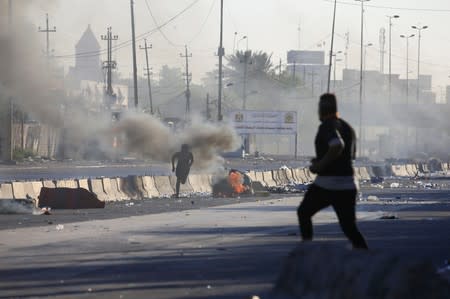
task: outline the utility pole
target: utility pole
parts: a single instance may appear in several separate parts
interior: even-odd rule
[[[364,3],[370,1],[368,0],[355,0],[361,2],[361,30],[360,35],[361,33],[360,56],[360,79],[359,100],[359,138],[360,142],[359,149],[359,157],[362,157],[363,151],[362,146],[363,148],[362,131],[363,131],[362,126],[362,117],[363,111],[362,107],[363,89],[363,74],[364,44]]]
[[[293,79],[295,85],[296,75],[296,61],[294,61],[293,66]]]
[[[222,115],[222,79],[223,57],[225,54],[225,50],[223,47],[223,0],[220,0],[220,30],[219,51],[218,49],[217,53],[219,56],[219,95],[217,98],[217,121],[222,121],[223,116]]]
[[[348,53],[350,41],[350,34],[348,30],[345,35],[345,39],[346,43],[345,46],[345,54],[344,52],[345,58],[345,69],[348,69]]]
[[[208,122],[211,118],[210,108],[209,93],[207,93],[206,100],[206,119]]]
[[[406,39],[406,102],[408,106],[409,100],[409,38],[411,38],[415,36],[415,34],[412,34],[408,35],[400,35],[400,37]]]
[[[385,44],[386,40],[385,35],[385,28],[381,28],[379,34],[380,52],[380,73],[383,74],[384,74],[384,66],[385,48]]]
[[[417,103],[419,103],[420,95],[420,59],[421,41],[421,31],[428,28],[428,26],[412,26],[412,29],[414,29],[418,31],[418,56],[417,75],[417,82],[416,97]]]
[[[330,90],[331,72],[331,70],[333,62],[334,40],[335,24],[336,14],[337,0],[335,0],[334,3],[333,21],[332,24],[332,33],[330,49],[329,60],[328,78],[327,85],[327,91],[329,94]]]
[[[148,45],[146,39],[144,39],[144,47],[140,46],[141,51],[142,50],[145,50],[146,58],[146,73],[148,86],[149,96],[150,112],[152,116],[154,114],[153,107],[152,95],[151,82],[151,70],[149,66],[148,49],[152,49],[152,44]]]
[[[392,42],[392,19],[395,18],[399,18],[399,16],[398,15],[395,15],[391,16],[387,16],[389,19],[389,103],[391,103],[392,93],[392,79],[391,66],[392,46],[391,48]]]
[[[280,57],[279,64],[279,81],[281,81],[282,71],[282,60]]]
[[[186,71],[185,75],[186,79],[186,90],[185,94],[186,98],[186,119],[190,118],[189,117],[190,111],[190,98],[191,94],[190,89],[190,81],[192,76],[193,75],[189,73],[189,58],[193,57],[192,56],[192,52],[191,54],[188,54],[188,50],[186,45],[185,47],[185,54],[180,54],[180,57],[185,58]]]
[[[107,34],[101,36],[101,39],[106,41],[107,43],[107,61],[103,61],[103,69],[107,69],[107,79],[106,94],[108,97],[108,102],[106,103],[109,108],[110,106],[114,96],[114,92],[112,86],[112,70],[117,68],[116,67],[117,65],[116,61],[112,61],[112,41],[114,40],[118,40],[118,36],[116,35],[112,36],[112,27],[108,27],[107,30]]]
[[[137,111],[139,102],[138,97],[138,88],[137,71],[137,67],[136,46],[135,28],[134,9],[134,0],[130,0],[131,15],[131,19],[132,39],[132,45],[133,65],[133,74],[134,94],[134,100],[135,108]]]
[[[13,129],[13,100],[10,96],[8,103],[5,108],[6,113],[5,114],[5,123],[4,128],[2,131],[0,143],[1,150],[0,151],[1,155],[0,159],[5,160],[3,161],[12,163],[13,159],[14,140]],[[9,35],[12,36],[13,34],[13,13],[12,0],[9,0],[8,5],[9,3],[8,12],[8,25]],[[13,80],[13,76],[10,72],[11,80]],[[11,73],[15,70],[10,70]]]
[[[46,55],[49,60],[50,54],[50,47],[49,34],[51,33],[55,33],[56,31],[56,27],[53,27],[53,29],[50,29],[49,26],[49,18],[47,13],[46,16],[46,25],[45,29],[41,29],[41,27],[38,28],[38,32],[46,33]]]
[[[53,29],[50,29],[49,25],[49,21],[48,14],[46,14],[46,25],[45,29],[41,29],[41,27],[38,27],[38,32],[46,33],[46,52],[48,73],[50,74],[50,40],[49,34],[51,33],[55,33],[56,31],[56,27],[53,27]],[[47,138],[48,146],[48,158],[50,158],[52,154],[51,137],[50,127],[49,126],[48,135],[48,140]]]
[[[246,108],[247,89],[247,82],[248,64],[252,62],[249,62],[249,58],[251,57],[251,51],[247,50],[246,49],[244,56],[244,70],[243,89],[243,105],[242,107],[244,111]]]

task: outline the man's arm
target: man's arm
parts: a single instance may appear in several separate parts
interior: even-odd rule
[[[312,161],[312,165],[310,167],[310,171],[313,173],[318,173],[328,166],[331,162],[338,158],[342,152],[345,146],[341,143],[336,143],[328,146],[330,147],[324,157],[320,160],[319,161],[315,160]]]
[[[191,167],[194,162],[194,159],[192,153],[190,153],[190,160],[189,167]]]

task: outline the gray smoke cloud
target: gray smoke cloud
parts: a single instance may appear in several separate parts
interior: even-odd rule
[[[201,122],[201,120],[195,118],[190,126],[174,133],[170,128],[166,126],[159,120],[149,115],[144,114],[128,113],[110,131],[110,136],[114,135],[119,137],[118,148],[122,151],[136,154],[142,157],[160,161],[170,161],[171,155],[177,151],[179,151],[182,144],[188,144],[193,152],[195,162],[194,165],[197,168],[214,170],[222,164],[223,160],[218,153],[234,150],[239,146],[239,139],[232,127],[224,125],[217,125]]]
[[[89,147],[93,139],[97,146],[111,158],[116,157],[118,153],[125,155],[133,155],[158,161],[169,162],[172,154],[180,149],[181,144],[186,143],[190,145],[196,161],[195,166],[202,169],[218,167],[222,161],[219,155],[220,152],[233,150],[238,147],[238,139],[233,129],[225,125],[218,126],[194,120],[190,126],[180,131],[175,132],[159,120],[151,116],[140,113],[126,113],[118,122],[113,123],[111,119],[111,113],[107,111],[89,115],[85,99],[77,99],[76,103],[71,103],[66,96],[61,83],[56,81],[52,73],[58,68],[53,60],[47,58],[41,50],[45,48],[35,27],[20,17],[14,19],[14,23],[11,27],[7,25],[0,27],[0,65],[2,69],[0,73],[0,102],[2,109],[6,109],[8,101],[12,99],[15,106],[29,114],[34,119],[55,129],[64,129],[63,141],[70,147]],[[14,14],[20,14],[31,7],[31,3],[27,1],[14,1]],[[58,1],[37,1],[32,5],[45,5],[49,8]],[[0,2],[2,14],[8,11],[7,1]],[[113,147],[115,137],[117,137],[117,147]]]

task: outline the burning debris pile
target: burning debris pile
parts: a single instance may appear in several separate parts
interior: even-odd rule
[[[252,195],[253,193],[252,182],[249,176],[244,173],[233,169],[229,171],[227,178],[221,178],[214,184],[212,189],[214,197],[235,197],[243,195]]]

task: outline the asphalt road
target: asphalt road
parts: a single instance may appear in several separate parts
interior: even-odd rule
[[[56,210],[49,216],[2,215],[0,223],[0,298],[249,298],[250,294],[265,298],[278,275],[284,258],[299,242],[295,210],[302,196],[274,196],[270,198],[214,199],[185,198],[180,201],[170,199],[134,201],[132,206],[124,202],[108,204],[105,209],[72,211]],[[437,267],[450,257],[450,189],[439,180],[440,188],[428,189],[413,187],[401,189],[362,187],[363,198],[377,196],[380,201],[359,201],[358,206],[359,225],[372,250],[388,251],[413,258],[427,258]],[[342,234],[332,211],[326,209],[315,216],[315,241],[335,244],[341,248],[349,245]],[[385,215],[394,215],[396,219],[380,220]]]

